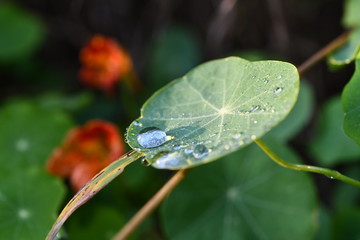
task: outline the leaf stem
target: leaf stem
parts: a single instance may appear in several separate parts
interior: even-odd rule
[[[113,240],[124,240],[134,231],[159,205],[166,197],[184,178],[187,173],[188,173],[189,169],[182,169],[177,172],[145,205],[140,209],[114,237]]]
[[[255,140],[256,144],[275,162],[280,165],[286,168],[292,169],[294,170],[311,172],[321,174],[326,176],[332,179],[336,179],[352,185],[360,188],[360,181],[354,179],[346,176],[337,171],[325,168],[315,166],[298,164],[289,163],[282,159],[273,152],[262,140],[258,139],[259,140]]]
[[[317,63],[327,56],[329,54],[346,43],[351,32],[351,30],[349,30],[340,35],[329,43],[329,44],[324,47],[317,52],[309,58],[298,67],[298,71],[301,76]]]

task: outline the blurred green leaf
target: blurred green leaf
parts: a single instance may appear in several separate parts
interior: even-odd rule
[[[40,108],[33,104],[18,101],[3,106],[0,112],[0,153],[1,171],[13,172],[28,168],[43,168],[46,160],[57,145],[60,144],[63,138],[72,125],[72,122],[67,115],[60,111],[46,110]]]
[[[35,170],[29,170],[22,168],[18,168],[13,174],[5,175],[0,175],[0,235],[0,239],[13,240],[35,240],[44,239],[54,220],[65,191],[63,186],[60,181],[49,176],[39,169]],[[4,148],[0,148],[2,152]]]
[[[182,76],[193,67],[200,63],[201,54],[200,49],[200,43],[194,32],[187,28],[180,26],[173,26],[166,29],[152,45],[150,48],[150,52],[148,62],[147,76],[149,79],[149,84],[150,88],[156,90],[172,80]]]
[[[122,216],[116,211],[118,210],[105,206],[99,206],[93,205],[91,209],[79,209],[84,211],[76,213],[69,223],[67,230],[67,234],[69,240],[75,240],[84,239],[89,240],[110,239],[115,235],[120,228],[122,226],[126,223]]]
[[[306,124],[310,119],[313,110],[314,102],[314,98],[313,91],[310,85],[305,81],[301,81],[300,86],[299,97],[298,95],[297,101],[295,105],[287,117],[277,126],[270,131],[267,135],[271,137],[280,141],[286,141],[290,139],[296,135],[300,130],[304,128]]]
[[[342,210],[336,213],[336,214],[334,218],[332,228],[333,232],[332,237],[333,240],[359,240],[360,238],[360,230],[359,226],[360,218],[360,208],[358,207],[352,207],[354,208],[350,208]]]
[[[351,33],[346,43],[341,47],[332,53],[328,58],[328,63],[331,69],[336,70],[342,67],[343,66],[348,64],[355,60],[356,57],[359,52],[360,46],[360,28],[355,28]]]
[[[54,93],[46,93],[40,96],[35,100],[37,101],[38,105],[46,109],[61,109],[69,112],[70,111],[72,112],[81,110],[90,105],[94,100],[94,96],[89,92],[82,92],[75,95],[69,96],[64,95],[60,93],[52,92]]]
[[[163,227],[169,239],[215,239],[263,239],[286,240],[291,239],[296,240],[311,239],[315,231],[317,211],[314,186],[307,174],[288,170],[273,163],[255,144],[248,147],[230,155],[219,161],[193,169],[187,177],[163,204],[161,214]],[[298,158],[289,149],[275,141],[271,141],[270,147],[283,158],[296,163]]]
[[[16,5],[10,2],[4,2],[0,4],[0,31],[1,35],[0,40],[0,62],[10,62],[18,60],[21,58],[27,57],[34,52],[41,42],[44,35],[44,28],[41,22],[35,17],[29,13],[23,10]]]
[[[327,240],[331,239],[331,230],[332,232],[331,225],[332,217],[329,211],[323,206],[319,208],[319,226],[315,235],[314,239],[317,240]],[[353,186],[349,186],[352,187],[353,189]]]
[[[360,86],[360,58],[355,61],[356,66],[355,67],[355,71],[349,83],[345,87],[342,94],[342,99],[341,97],[343,107],[345,114],[343,128],[344,126],[345,133],[357,143],[360,145],[360,90],[359,92]]]
[[[342,22],[344,26],[349,28],[354,27],[359,27],[360,25],[360,16],[359,12],[360,6],[360,0],[345,0],[344,3],[344,12]]]
[[[338,163],[360,161],[360,147],[349,138],[344,132],[342,127],[343,113],[340,98],[336,97],[327,101],[322,110],[317,125],[317,130],[313,140],[310,142],[309,147],[311,153],[319,163],[324,166],[333,166]]]
[[[158,91],[143,105],[140,118],[132,123],[128,129],[127,139],[130,146],[144,153],[151,164],[156,168],[177,169],[191,167],[213,161],[244,146],[261,137],[285,118],[294,105],[297,98],[299,85],[299,78],[296,68],[288,63],[276,61],[266,61],[250,62],[237,57],[232,57],[212,61],[202,64],[181,78],[174,81]],[[158,128],[170,138],[158,145],[149,147],[139,142],[139,138],[152,142],[152,137],[141,137],[148,135],[142,133],[154,128]]]

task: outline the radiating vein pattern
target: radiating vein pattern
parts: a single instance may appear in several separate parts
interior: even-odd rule
[[[296,100],[298,92],[298,74],[295,67],[291,64],[275,61],[250,62],[240,58],[231,57],[224,59],[212,61],[201,65],[183,77],[174,81],[153,95],[143,106],[140,118],[136,120],[136,125],[132,124],[128,131],[128,141],[132,147],[143,152],[154,167],[177,169],[189,167],[214,160],[239,148],[248,144],[263,135],[282,120],[290,111]],[[155,148],[143,148],[136,142],[136,137],[143,128],[156,127],[166,132],[168,136],[166,143]],[[200,149],[206,149],[207,154],[203,154],[201,158],[195,158],[193,152],[196,147]],[[157,157],[161,154],[161,162]],[[166,155],[166,153],[171,153],[171,157]]]

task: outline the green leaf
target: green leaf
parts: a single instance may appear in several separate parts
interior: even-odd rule
[[[0,61],[12,61],[29,56],[40,44],[44,34],[44,30],[43,26],[40,21],[30,14],[19,8],[15,5],[11,3],[8,2],[0,4],[0,30],[1,34],[0,41]]]
[[[312,114],[314,103],[314,99],[313,90],[309,84],[305,81],[300,82],[300,88],[299,95],[297,101],[295,105],[288,116],[277,126],[270,131],[267,135],[271,137],[280,141],[288,141],[297,134],[300,130],[304,128],[306,124],[310,119]]]
[[[126,223],[122,216],[116,211],[118,210],[105,206],[92,206],[93,208],[89,210],[84,211],[82,215],[76,214],[69,223],[67,230],[68,239],[71,240],[87,239],[88,240],[111,239],[118,231],[120,227]]]
[[[358,240],[360,237],[360,231],[359,227],[360,217],[360,208],[358,207],[354,207],[346,209],[340,211],[335,215],[332,227],[332,239],[338,240],[342,239],[351,240]]]
[[[49,229],[60,204],[65,191],[63,186],[59,180],[53,178],[38,170],[30,170],[22,169],[17,174],[3,175],[0,176],[0,230],[0,239],[15,240],[33,240],[44,239],[48,230]]]
[[[336,164],[344,162],[351,162],[358,161],[360,154],[360,147],[345,134],[342,127],[343,117],[343,113],[340,98],[336,97],[327,101],[322,110],[317,125],[317,130],[313,139],[309,144],[310,152],[321,165],[326,166],[333,166]]]
[[[360,28],[355,28],[351,33],[346,43],[341,47],[332,53],[328,58],[328,63],[330,67],[331,68],[335,70],[354,61],[357,56],[359,52],[360,46]]]
[[[359,92],[360,86],[360,59],[357,59],[356,62],[355,71],[349,83],[345,87],[343,91],[341,101],[342,99],[343,108],[345,113],[344,122],[343,126],[346,134],[356,142],[360,145],[360,90]]]
[[[227,157],[223,161],[219,161],[193,169],[186,178],[164,203],[161,210],[162,224],[169,239],[205,239],[209,240],[216,239],[266,239],[283,240],[292,239],[296,240],[311,239],[315,229],[317,213],[315,191],[313,184],[307,174],[288,170],[280,167],[274,163],[254,144]],[[275,141],[271,141],[270,147],[284,158],[297,163],[297,157],[287,148]]]
[[[345,0],[344,3],[344,13],[342,21],[343,25],[346,27],[352,28],[353,27],[359,27],[360,25],[360,16],[359,12],[360,6],[360,0]]]
[[[146,74],[149,78],[150,87],[153,89],[157,89],[163,86],[171,80],[179,77],[183,75],[192,68],[200,63],[200,44],[195,34],[187,28],[179,26],[173,26],[166,29],[152,45],[150,49],[148,69]]]
[[[60,144],[64,136],[73,124],[67,115],[60,111],[46,110],[40,108],[35,105],[19,101],[4,106],[0,112],[0,153],[1,171],[6,171],[10,172],[17,171],[21,169],[37,167],[43,168],[48,157],[55,147]]]
[[[263,135],[285,118],[295,103],[299,87],[299,78],[296,68],[288,63],[276,61],[267,61],[251,62],[235,57],[230,57],[205,63],[196,68],[183,77],[174,81],[153,95],[144,105],[141,112],[141,117],[132,123],[128,130],[127,138],[130,146],[136,150],[143,152],[155,168],[176,169],[185,168],[213,161],[246,145]]]

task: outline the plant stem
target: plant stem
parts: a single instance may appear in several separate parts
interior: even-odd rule
[[[155,195],[140,209],[114,237],[113,240],[124,240],[150,215],[166,197],[184,178],[187,173],[188,173],[189,169],[182,169],[177,172]]]
[[[336,179],[352,185],[360,188],[360,181],[354,179],[341,174],[341,173],[337,171],[315,166],[306,165],[289,163],[285,161],[275,154],[262,140],[258,139],[259,140],[255,140],[256,144],[275,162],[280,165],[286,168],[289,168],[294,170],[311,172],[316,173],[318,173],[326,176],[332,179]]]
[[[328,44],[313,55],[298,67],[298,71],[300,75],[302,75],[317,63],[327,56],[329,54],[344,44],[347,40],[351,32],[351,30],[347,31],[340,35]]]

